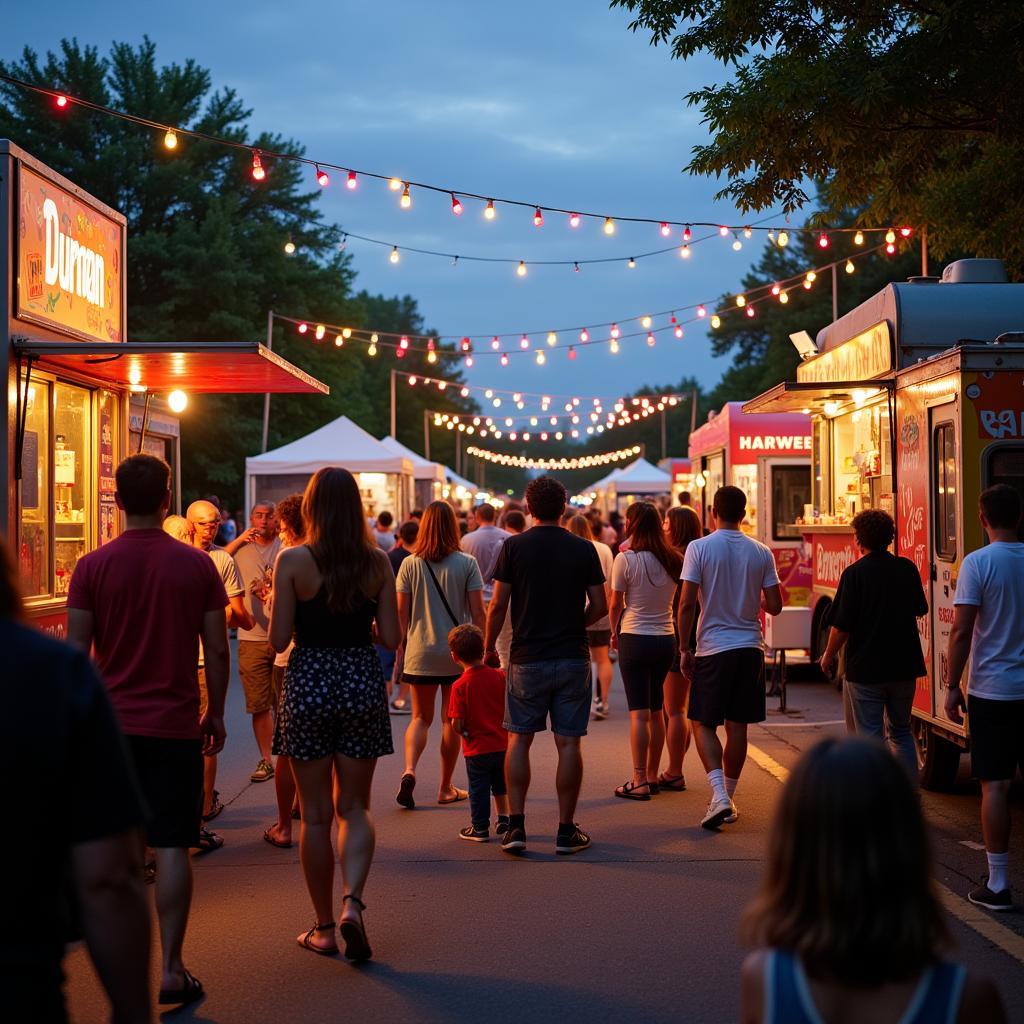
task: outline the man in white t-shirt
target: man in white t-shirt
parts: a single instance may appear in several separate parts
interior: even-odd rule
[[[764,655],[760,616],[762,609],[773,616],[781,611],[782,599],[775,563],[770,549],[739,531],[746,512],[746,496],[741,489],[727,485],[716,492],[711,513],[714,532],[688,544],[681,576],[683,583],[678,612],[681,668],[692,680],[688,717],[693,723],[698,752],[712,788],[712,798],[701,825],[715,831],[723,824],[734,822],[738,813],[732,798],[746,758],[748,724],[765,720]],[[698,598],[701,609],[698,625],[696,654],[688,647]],[[727,732],[724,752],[717,730],[723,723]]]
[[[990,870],[986,883],[969,892],[968,900],[991,910],[1012,910],[1008,873],[1010,825],[1009,792],[1018,766],[1024,767],[1024,545],[1018,535],[1022,517],[1021,496],[1012,488],[1002,483],[981,492],[979,517],[990,543],[964,557],[955,586],[954,617],[948,647],[945,712],[958,725],[966,708],[970,722],[972,773],[982,783],[982,830]],[[960,682],[969,657],[970,663],[966,706]]]

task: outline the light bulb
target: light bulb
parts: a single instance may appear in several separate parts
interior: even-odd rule
[[[342,331],[342,335],[345,340],[349,339],[352,334],[352,328],[344,328]]]
[[[376,332],[371,334],[371,343],[375,344],[380,340]]]
[[[886,243],[885,250],[887,254],[891,255],[895,253],[895,243]]]
[[[910,236],[912,232],[912,228],[908,226],[900,227],[899,231],[900,235],[905,238]]]
[[[284,252],[288,255],[294,254],[296,250],[296,246],[294,242],[289,238],[284,245]]]
[[[753,232],[751,227],[745,226],[743,230],[743,234],[744,238],[749,239],[752,237]]]
[[[172,129],[168,129],[165,134],[164,139],[165,148],[169,150],[173,150],[177,148],[178,142],[178,138],[176,134]]]
[[[543,214],[540,208],[536,207],[534,212],[533,219],[534,226],[539,227],[543,226],[544,221]]]
[[[436,364],[438,358],[437,353],[433,351],[429,351],[427,355],[427,359],[428,363],[432,364]]]
[[[812,270],[807,272],[806,279],[807,281],[812,283],[816,280],[816,276],[817,276],[815,271]]]
[[[338,347],[342,347],[344,343],[344,338],[340,334],[335,336],[335,345]]]
[[[579,339],[581,343],[585,343],[589,341],[589,333],[585,328],[580,332]]]
[[[496,217],[496,212],[493,200],[488,200],[488,201],[485,207],[484,214],[485,219],[492,220]]]
[[[507,354],[502,354],[500,358],[500,365],[504,367],[509,366],[509,358]]]
[[[63,95],[58,95],[55,100],[55,103],[57,107],[62,109],[67,107],[69,100],[67,96]]]
[[[858,230],[854,235],[853,243],[859,246],[864,244],[864,235],[862,231]]]
[[[252,156],[251,175],[254,180],[259,181],[265,179],[265,170],[262,165],[258,150],[252,150]]]
[[[680,257],[684,259],[689,259],[691,255],[691,251],[689,245],[685,244],[679,250]]]
[[[648,333],[647,338],[647,343],[648,347],[654,347],[656,342],[655,337],[653,333]]]
[[[777,283],[772,286],[771,293],[774,296],[778,296],[781,291],[781,286]]]
[[[474,361],[472,355],[467,355],[464,362],[466,367],[471,369],[474,364]]]
[[[500,341],[498,336],[494,336],[491,340],[491,346],[492,350],[497,351],[500,349]]]
[[[325,335],[326,327],[322,324],[318,324],[315,331],[315,337],[318,342],[323,339]]]
[[[519,343],[522,350],[528,350],[530,345],[529,341],[528,336],[524,334],[521,338]]]
[[[460,200],[452,192],[451,197],[451,208],[453,215],[458,216],[462,214],[464,207]]]
[[[740,251],[742,248],[742,243],[738,237],[735,237],[731,248],[735,251]]]
[[[789,240],[789,236],[787,231],[781,230],[778,235],[777,243],[780,248],[788,245]]]
[[[692,239],[692,234],[689,224],[684,229],[683,233],[682,238],[684,242],[688,242]]]
[[[671,232],[671,228],[667,222],[661,222],[660,227],[660,232],[663,237],[668,237]]]
[[[571,361],[576,359],[576,352],[574,347],[570,345],[568,352],[568,357]]]
[[[728,226],[723,225],[719,227],[719,235],[722,237],[727,237],[729,232]]]
[[[371,343],[367,350],[367,356],[373,357],[377,355],[378,349],[376,344]]]
[[[824,249],[828,248],[830,243],[828,236],[823,231],[819,236],[817,242],[819,248]]]
[[[616,339],[612,339],[609,346],[610,350],[612,354],[617,354],[620,349],[619,343]]]
[[[674,330],[675,337],[678,339],[682,339],[684,335],[684,329],[680,326],[676,326]]]
[[[168,405],[172,412],[179,414],[183,412],[187,406],[188,402],[188,396],[183,390],[175,389],[168,394],[167,399]]]
[[[410,344],[408,337],[403,335],[400,339],[399,348],[404,351],[408,349]]]
[[[632,257],[630,257],[627,264],[628,268],[632,269],[636,267],[636,260]]]
[[[894,243],[896,239],[896,234],[892,229],[888,229],[884,237],[886,242],[890,244]]]
[[[616,227],[614,220],[610,216],[605,218],[603,229],[606,235],[611,235],[615,233]]]
[[[402,180],[397,178],[393,177],[389,181],[389,189],[393,191],[397,191],[402,188]]]
[[[743,308],[746,304],[746,299],[744,295],[740,294],[741,295],[737,295],[735,300],[737,307]]]
[[[553,331],[548,333],[547,338],[547,344],[550,346],[555,346],[557,342],[557,334]]]
[[[525,262],[520,259],[516,272],[518,276],[522,277],[526,276],[527,272],[527,268]]]
[[[578,213],[571,213],[569,217],[569,221],[570,227],[575,228],[579,227],[580,221],[580,217]]]
[[[803,287],[807,290],[810,290],[812,286],[812,282],[806,278],[803,283]]]
[[[702,304],[697,307],[697,316],[700,318],[706,317],[707,313],[706,307]]]
[[[752,319],[755,315],[755,307],[752,305],[746,307],[746,315]]]
[[[415,375],[411,375],[413,376],[408,377],[407,382],[409,386],[413,386],[417,383],[417,379]]]
[[[536,354],[536,363],[539,365],[544,365],[546,362],[546,355],[542,350],[538,350]]]
[[[611,328],[610,333],[611,338],[616,339],[620,336],[620,331],[617,324],[613,324]]]
[[[406,184],[402,193],[400,200],[400,205],[402,209],[409,209],[412,204],[412,200],[408,184]]]
[[[716,314],[711,317],[710,324],[712,328],[716,329],[721,326],[721,322],[720,317]]]
[[[393,246],[389,259],[392,264],[397,264],[400,259],[400,255],[397,246]]]
[[[308,326],[305,322],[298,324],[297,329],[298,333],[305,334],[308,330]]]
[[[358,181],[356,172],[353,170],[348,170],[346,183],[347,189],[353,190],[357,187]]]
[[[649,329],[652,323],[652,320],[650,316],[644,316],[641,320],[641,326],[645,329]]]
[[[848,274],[852,274],[855,270],[855,266],[851,259],[847,259],[845,266],[845,270]]]
[[[317,166],[316,171],[316,180],[321,187],[328,187],[330,180],[330,178],[328,173]]]

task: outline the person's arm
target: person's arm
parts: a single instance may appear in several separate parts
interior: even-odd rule
[[[233,540],[224,546],[224,550],[233,557],[235,553],[247,544],[253,542],[259,534],[255,527],[250,527],[241,533]]]
[[[226,619],[227,627],[250,631],[255,625],[255,618],[246,610],[242,595],[229,597],[229,604],[226,610]]]
[[[946,688],[944,702],[944,709],[948,718],[957,725],[962,724],[966,703],[960,683],[969,659],[972,645],[974,627],[978,612],[978,606],[970,604],[957,604],[954,609],[954,616],[947,649],[948,678],[942,682]]]
[[[274,598],[271,614],[269,637],[271,645],[277,653],[284,653],[293,639],[295,619],[295,599],[292,552],[299,549],[292,549],[281,553],[276,561],[274,569],[272,591]]]
[[[589,627],[606,616],[609,612],[605,594],[605,585],[603,581],[592,585],[587,588],[587,595],[589,602],[585,612],[585,626]]]
[[[697,583],[684,579],[680,596],[677,618],[677,626],[681,668],[685,674],[692,674],[695,661],[694,651],[690,648],[690,638],[692,634],[692,628],[698,600],[699,588]]]
[[[217,753],[223,748],[226,736],[223,716],[229,676],[229,653],[225,613],[220,608],[204,612],[202,632],[208,700],[207,710],[200,723],[204,755],[211,756]]]
[[[758,950],[747,956],[741,967],[740,991],[740,1024],[762,1024],[764,1008],[764,982],[766,955],[764,951]]]
[[[507,583],[495,579],[493,596],[487,611],[485,634],[485,652],[489,656],[495,653],[497,639],[504,625],[510,604],[511,586]],[[486,662],[491,666],[493,658]]]
[[[470,738],[465,726],[465,720],[467,716],[467,707],[464,686],[457,682],[452,688],[447,709],[445,713],[451,721],[453,729],[457,734],[466,738]]]
[[[142,839],[136,829],[123,833],[74,844],[71,853],[73,875],[80,903],[83,932],[90,956],[111,1003],[113,1021],[117,1024],[148,1024],[151,1020],[151,997],[149,987],[150,920],[142,875]]]
[[[472,623],[483,632],[486,627],[486,613],[483,602],[481,590],[475,590],[469,592],[467,596]]]
[[[387,563],[386,572],[382,571],[383,581],[377,597],[376,623],[377,631],[377,642],[389,650],[396,650],[403,639],[399,621],[398,604],[395,586],[395,579],[386,555],[382,553],[382,557]]]
[[[610,643],[612,648],[617,650],[618,646],[618,638],[619,624],[623,613],[625,609],[625,593],[613,589],[612,594],[609,612],[610,622],[611,638]]]
[[[779,584],[775,584],[764,588],[761,604],[764,611],[770,615],[778,615],[781,611],[783,607],[783,601],[781,593],[781,588]]]
[[[840,650],[848,642],[849,634],[833,626],[830,629],[829,638],[825,650],[819,660],[819,666],[826,677],[831,679],[834,674],[835,662]]]
[[[766,546],[761,546],[764,559],[764,567],[762,581],[762,592],[761,607],[768,615],[778,615],[783,607],[780,582],[773,554]]]
[[[404,592],[397,592],[397,610],[401,643],[403,645],[407,643],[410,620],[411,604],[411,594]]]
[[[94,617],[92,611],[76,608],[67,608],[67,641],[87,655],[91,652],[94,628]]]

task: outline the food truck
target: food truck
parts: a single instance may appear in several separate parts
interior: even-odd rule
[[[656,466],[661,470],[669,474],[672,480],[673,497],[676,501],[683,493],[691,492],[693,488],[693,479],[694,475],[691,460],[687,458],[679,458],[669,457],[659,461]]]
[[[707,422],[690,434],[689,451],[693,474],[692,501],[705,529],[710,529],[710,509],[716,490],[726,484],[739,487],[747,495],[747,515],[741,529],[773,550],[786,608],[807,608],[810,596],[811,566],[805,555],[802,537],[795,523],[810,500],[811,419],[802,412],[768,413],[761,415],[744,415],[742,402],[730,402],[717,413],[710,414]],[[790,616],[799,638],[787,642],[786,647],[807,649],[809,622],[805,614]]]
[[[141,343],[127,340],[125,274],[127,236],[125,218],[9,141],[0,139],[0,314],[7,365],[7,383],[2,400],[7,429],[0,457],[7,484],[7,500],[0,504],[0,529],[15,557],[29,617],[41,628],[63,636],[66,620],[65,603],[72,572],[81,556],[116,536],[122,528],[114,497],[116,464],[130,452],[153,450],[153,439],[173,440],[173,452],[165,444],[161,454],[177,454],[177,417],[166,415],[163,400],[172,395],[180,413],[189,393],[292,392],[327,394],[327,387],[254,341]]]
[[[882,508],[896,521],[895,553],[913,560],[921,575],[931,611],[917,622],[928,674],[918,680],[913,714],[923,784],[931,788],[949,787],[956,775],[960,754],[969,744],[968,728],[956,726],[944,716],[942,686],[947,674],[947,651],[958,570],[964,554],[986,543],[977,515],[977,497],[983,488],[1002,481],[1024,491],[1024,284],[1009,284],[999,260],[962,260],[948,266],[941,277],[891,284],[817,334],[814,348],[797,368],[797,379],[779,385],[743,406],[749,414],[801,412],[812,417],[812,500],[796,522],[805,537],[813,566],[812,655],[820,655],[828,632],[827,616],[842,570],[858,557],[850,521],[861,509]]]

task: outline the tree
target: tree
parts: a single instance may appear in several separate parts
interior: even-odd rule
[[[0,82],[0,132],[128,217],[126,270],[129,338],[149,341],[266,339],[267,310],[339,324],[411,333],[424,331],[414,299],[352,294],[355,275],[350,255],[340,250],[341,228],[324,223],[316,201],[319,191],[306,189],[301,167],[292,161],[263,159],[267,177],[257,185],[250,177],[250,152],[185,137],[171,153],[158,133],[73,105],[57,114],[48,98]],[[26,47],[19,61],[0,62],[4,74],[167,124],[187,127],[263,150],[299,155],[303,150],[293,141],[266,133],[249,138],[249,111],[232,89],[211,91],[211,73],[194,62],[158,66],[155,44],[147,38],[139,47],[114,42],[108,58],[70,39],[43,59]],[[331,396],[290,395],[272,398],[269,441],[271,448],[302,435],[344,413],[378,436],[388,431],[388,370],[395,360],[387,348],[373,361],[362,346],[337,347],[278,325],[273,336],[273,349],[331,387]],[[227,396],[195,396],[182,420],[183,490],[188,498],[213,491],[234,503],[240,502],[245,457],[260,451],[263,395]],[[400,436],[408,443],[428,396],[412,393],[402,395]],[[458,375],[453,352],[441,352],[432,372],[450,379]],[[410,354],[402,368],[420,373],[427,367],[421,354]],[[472,408],[451,391],[441,407]],[[297,245],[293,256],[283,252],[289,238]]]
[[[861,223],[926,225],[934,254],[941,258],[955,251],[1004,258],[1015,277],[1024,276],[1024,237],[1018,228],[1024,215],[1024,95],[1018,80],[1024,61],[1024,5],[1002,2],[980,4],[967,0],[875,0],[854,4],[840,0],[610,0],[636,14],[629,28],[648,32],[653,45],[670,43],[673,58],[684,59],[705,51],[731,69],[731,79],[689,92],[687,101],[700,109],[713,139],[695,147],[686,171],[728,178],[718,195],[746,210],[764,210],[780,204],[790,213],[808,202],[807,182],[820,182],[823,220],[849,208],[861,210]]]

